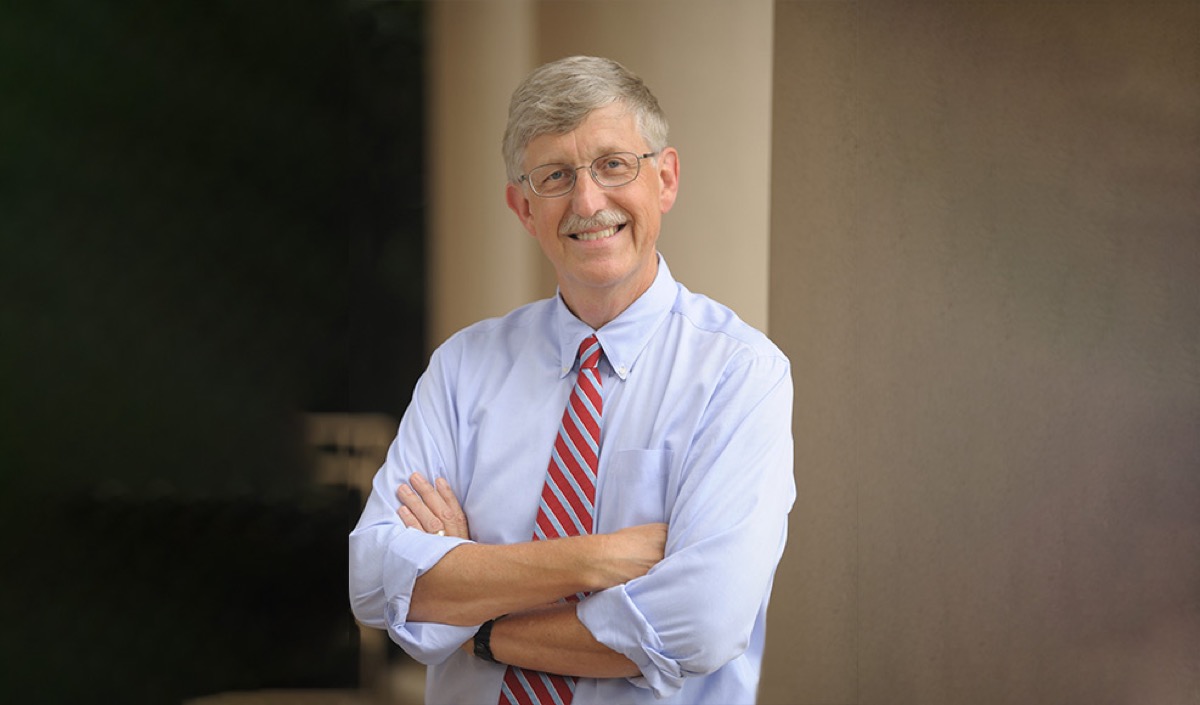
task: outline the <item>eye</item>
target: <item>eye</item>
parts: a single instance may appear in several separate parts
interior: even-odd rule
[[[539,187],[550,187],[561,184],[569,180],[572,175],[564,166],[558,165],[551,165],[534,170],[533,174]]]
[[[619,153],[602,156],[595,162],[594,169],[601,173],[615,175],[623,174],[629,171],[633,168],[633,163],[626,155]]]

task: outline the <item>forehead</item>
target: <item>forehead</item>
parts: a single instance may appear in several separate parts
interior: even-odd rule
[[[605,154],[617,151],[644,151],[644,141],[638,131],[634,114],[618,102],[594,110],[573,130],[563,133],[541,135],[531,140],[525,150],[523,162],[526,168],[548,163],[583,164]]]

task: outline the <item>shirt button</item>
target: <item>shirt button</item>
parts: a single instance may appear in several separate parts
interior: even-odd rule
[[[627,369],[625,366],[621,366],[617,368],[617,370],[618,374],[623,377],[627,374]]]

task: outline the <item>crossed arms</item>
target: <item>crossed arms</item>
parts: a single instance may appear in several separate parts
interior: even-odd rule
[[[576,593],[603,590],[639,577],[662,559],[668,530],[665,524],[645,524],[610,533],[504,545],[464,543],[448,552],[436,565],[416,580],[409,608],[409,619],[466,626],[507,615],[492,628],[491,650],[499,662],[539,671],[594,678],[638,676],[637,664],[597,641],[577,617],[574,604],[558,603],[559,598]],[[418,472],[396,491],[401,503],[397,513],[405,526],[428,533],[443,532],[448,536],[469,539],[468,520],[447,482],[439,477],[432,485]]]
[[[503,472],[523,443],[514,436],[476,437],[485,428],[455,414],[454,376],[443,373],[443,356],[438,356],[418,388],[350,541],[350,596],[355,615],[366,625],[384,629],[416,659],[429,665],[447,662],[471,638],[480,623],[507,614],[493,628],[490,646],[499,661],[532,669],[594,678],[625,678],[660,697],[679,691],[689,678],[711,674],[752,647],[756,666],[767,596],[786,535],[786,515],[794,497],[790,433],[791,385],[786,360],[761,356],[725,371],[723,379],[699,401],[671,399],[677,416],[672,424],[636,424],[639,434],[667,429],[675,436],[613,439],[606,484],[598,487],[600,534],[535,542],[507,515],[526,512],[543,478]],[[555,605],[562,596],[588,591],[592,594],[577,604]],[[478,447],[488,447],[487,471],[477,472]],[[421,469],[421,479],[406,469]]]

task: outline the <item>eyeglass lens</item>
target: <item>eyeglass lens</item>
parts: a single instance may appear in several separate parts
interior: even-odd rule
[[[598,185],[606,187],[615,187],[629,183],[637,177],[640,167],[640,161],[637,154],[625,152],[602,155],[594,160],[587,168]],[[531,170],[528,176],[529,182],[535,193],[542,196],[554,196],[566,194],[573,189],[577,176],[577,171],[586,167],[574,167],[564,164],[546,164]]]

